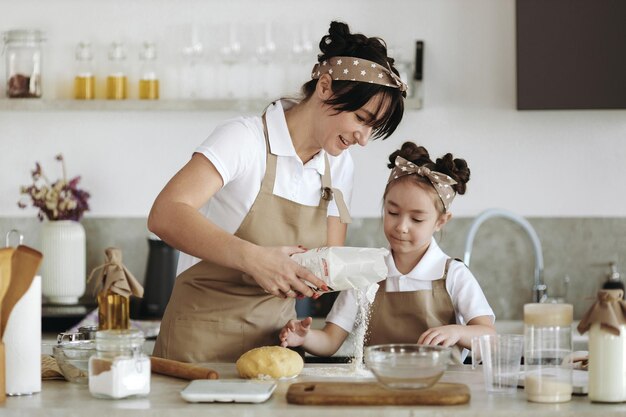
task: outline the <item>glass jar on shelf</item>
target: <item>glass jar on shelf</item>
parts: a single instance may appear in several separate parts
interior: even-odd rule
[[[108,55],[109,62],[109,66],[106,85],[107,99],[117,100],[128,99],[127,81],[126,52],[123,42],[112,42]]]
[[[139,99],[159,99],[159,80],[157,75],[156,60],[157,57],[155,44],[151,42],[144,42],[142,51],[141,51],[139,56],[141,63],[139,86]]]
[[[42,43],[44,40],[43,32],[36,30],[21,30],[11,30],[4,33],[4,50],[6,61],[6,94],[8,98],[42,98]]]
[[[143,352],[144,336],[141,331],[134,329],[127,330],[105,330],[96,332],[96,353],[89,358],[89,390],[92,395],[99,398],[118,399],[130,397],[139,397],[148,395],[150,391],[150,375],[151,369],[149,357]]]
[[[90,42],[80,42],[77,46],[75,54],[76,62],[76,74],[74,80],[74,99],[90,100],[95,98],[95,79],[92,48]]]

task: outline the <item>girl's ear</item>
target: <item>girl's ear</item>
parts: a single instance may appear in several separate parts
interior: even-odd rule
[[[333,94],[332,87],[332,77],[328,74],[323,74],[318,80],[316,87],[316,95],[321,99],[319,100],[325,101],[331,98]]]
[[[435,231],[439,231],[452,217],[452,213],[448,212],[439,216],[435,226]]]

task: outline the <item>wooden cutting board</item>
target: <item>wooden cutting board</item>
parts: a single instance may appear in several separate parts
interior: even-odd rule
[[[302,382],[292,384],[289,388],[287,394],[287,402],[292,404],[311,405],[455,405],[468,403],[470,399],[469,389],[465,384],[451,383],[438,383],[429,388],[421,389],[392,390],[374,382],[365,383],[347,382]]]

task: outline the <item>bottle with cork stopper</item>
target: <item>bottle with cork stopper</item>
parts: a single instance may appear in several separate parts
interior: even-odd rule
[[[557,403],[570,401],[572,392],[572,338],[573,306],[569,304],[551,304],[534,303],[524,305],[524,345],[525,392],[528,401],[544,403]]]
[[[623,298],[623,289],[611,289],[609,290],[600,290],[594,303],[584,315],[578,326],[578,331],[582,334],[589,331],[588,395],[590,400],[596,402],[626,402],[626,302]]]

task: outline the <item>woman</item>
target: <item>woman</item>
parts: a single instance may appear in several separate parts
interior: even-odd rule
[[[196,151],[189,162],[172,178],[156,199],[148,219],[148,228],[181,252],[178,276],[162,322],[153,355],[188,362],[233,361],[250,348],[278,344],[278,333],[286,321],[295,318],[295,297],[318,297],[317,289],[326,289],[324,282],[289,258],[291,254],[301,252],[306,248],[343,245],[349,216],[343,196],[351,197],[353,164],[349,153],[343,151],[356,144],[365,146],[371,136],[385,138],[392,134],[402,117],[406,86],[399,78],[382,40],[351,33],[345,23],[332,22],[328,34],[320,40],[321,53],[308,82],[302,87],[303,97],[299,102],[283,100],[272,103],[261,117],[237,118],[218,127]]]

